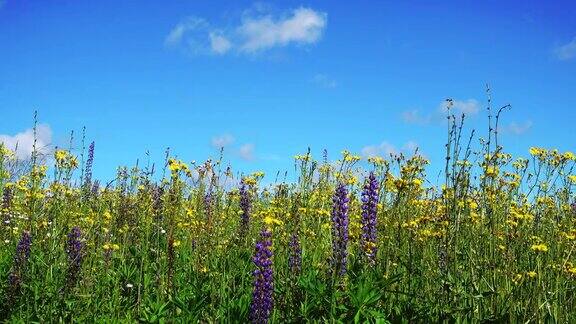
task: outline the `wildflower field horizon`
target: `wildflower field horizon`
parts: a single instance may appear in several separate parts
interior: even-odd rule
[[[162,1],[0,0],[0,323],[576,323],[576,147],[574,139],[576,108],[576,1],[384,1],[262,0]]]
[[[576,155],[532,146],[527,158],[514,158],[498,144],[497,127],[489,123],[487,138],[476,138],[473,130],[466,135],[462,120],[449,112],[443,184],[435,187],[426,178],[427,159],[415,152],[411,155],[369,156],[360,164],[362,157],[344,150],[337,161],[313,157],[309,151],[293,157],[297,180],[262,186],[263,172],[235,175],[231,166],[223,166],[222,158],[192,165],[168,155],[161,168],[135,166],[118,168],[115,180],[105,184],[92,177],[93,164],[98,163],[97,147],[93,141],[79,158],[71,150],[55,149],[50,159],[40,159],[34,149],[30,161],[19,160],[15,153],[0,143],[0,177],[2,250],[0,257],[1,321],[48,322],[286,322],[437,322],[442,321],[575,322],[576,244]]]

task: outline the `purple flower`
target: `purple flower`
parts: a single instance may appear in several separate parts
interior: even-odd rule
[[[362,231],[361,238],[361,246],[367,259],[370,264],[374,264],[377,250],[376,244],[377,236],[376,225],[377,227],[377,212],[378,194],[379,184],[373,172],[371,172],[364,186],[362,194],[362,212],[361,227]]]
[[[241,180],[241,185],[239,190],[240,192],[240,198],[241,218],[240,222],[241,234],[244,235],[248,231],[248,227],[250,218],[251,204],[249,189],[245,182]]]
[[[204,210],[205,218],[206,220],[210,220],[212,215],[212,208],[214,199],[212,191],[210,191],[204,195],[203,204],[204,202]]]
[[[250,319],[252,323],[268,323],[273,309],[273,279],[272,258],[273,254],[271,250],[272,241],[271,240],[271,231],[265,229],[260,232],[261,239],[256,244],[255,249],[255,253],[252,259],[256,267],[253,273],[254,278],[252,299],[250,307]]]
[[[98,180],[95,180],[91,188],[91,192],[93,196],[97,197],[99,193],[100,188],[100,184]]]
[[[71,287],[76,283],[80,272],[83,256],[83,251],[84,245],[81,239],[82,234],[79,227],[75,226],[67,236],[67,247],[66,251],[68,256],[68,283]]]
[[[24,231],[18,244],[16,250],[11,271],[8,277],[11,296],[12,298],[19,291],[22,281],[22,276],[25,270],[30,254],[32,239],[30,234],[28,231]]]
[[[85,172],[84,185],[87,191],[91,190],[92,182],[92,168],[94,157],[94,151],[95,143],[93,142],[89,145],[88,156],[86,163]]]
[[[292,273],[297,275],[301,272],[302,258],[302,253],[299,236],[298,232],[294,232],[291,237],[289,244],[290,249],[289,260],[289,267]]]
[[[163,200],[162,198],[164,194],[164,189],[158,185],[154,185],[152,189],[152,196],[153,206],[152,204],[153,210],[155,215],[158,216],[161,214],[163,207]]]
[[[349,221],[348,211],[349,207],[348,205],[349,201],[347,187],[343,184],[339,184],[336,189],[333,199],[332,220],[332,246],[333,252],[331,261],[334,272],[340,275],[344,275],[347,270],[347,250],[349,231],[348,229]]]

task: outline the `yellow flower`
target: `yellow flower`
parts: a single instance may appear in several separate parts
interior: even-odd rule
[[[537,276],[537,273],[534,271],[530,271],[526,273],[527,276],[531,278],[533,278]]]
[[[349,185],[353,185],[357,183],[358,181],[358,179],[356,177],[352,176],[347,179],[347,184]]]
[[[488,177],[493,177],[497,176],[499,172],[499,168],[496,166],[488,166],[486,169],[485,175]]]
[[[546,244],[542,243],[538,244],[535,244],[531,246],[531,250],[535,251],[536,252],[547,252],[548,250],[548,248]]]
[[[282,225],[283,223],[282,221],[277,219],[270,216],[266,216],[264,219],[264,223],[268,225]]]
[[[310,153],[306,153],[308,154],[300,155],[295,155],[294,158],[296,160],[300,160],[306,162],[312,159],[312,157]]]
[[[533,156],[540,156],[544,154],[545,152],[546,151],[540,148],[535,147],[531,147],[529,150],[529,153]]]
[[[373,156],[368,158],[368,162],[373,164],[377,166],[380,166],[385,164],[385,160],[382,157],[378,156]]]
[[[119,250],[120,248],[121,247],[117,244],[110,243],[106,243],[103,245],[103,249],[106,250]]]
[[[67,152],[63,150],[56,150],[54,154],[55,158],[57,161],[61,161],[65,159],[67,155]]]
[[[263,178],[265,174],[265,173],[261,171],[256,171],[258,172],[254,172],[252,175],[253,177],[258,178]]]

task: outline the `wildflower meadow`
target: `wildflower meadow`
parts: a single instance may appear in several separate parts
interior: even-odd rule
[[[576,322],[576,255],[575,154],[533,146],[524,157],[513,158],[498,142],[497,126],[490,124],[484,138],[476,137],[474,131],[466,132],[463,121],[448,112],[445,160],[432,162],[442,164],[444,172],[437,185],[426,172],[429,161],[418,153],[363,158],[345,150],[333,161],[327,152],[316,158],[308,151],[294,157],[294,181],[278,181],[263,185],[264,173],[239,174],[221,158],[192,164],[167,154],[163,165],[140,165],[119,168],[113,181],[105,183],[92,178],[92,167],[98,163],[98,143],[83,143],[81,151],[57,148],[42,160],[36,152],[25,167],[6,146],[0,146],[1,239],[0,266],[0,320],[11,322],[238,322],[271,323],[331,322],[349,323],[502,321],[507,322]]]

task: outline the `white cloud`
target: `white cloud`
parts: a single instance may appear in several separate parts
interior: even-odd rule
[[[522,135],[526,133],[531,129],[533,125],[532,121],[528,120],[527,122],[521,123],[512,122],[508,125],[504,127],[500,128],[499,126],[499,131],[503,133],[508,133],[516,135]]]
[[[417,109],[413,109],[402,112],[401,117],[404,122],[411,124],[426,125],[434,123],[441,124],[445,123],[450,104],[446,101],[444,101],[439,104],[438,109],[427,114],[423,114]],[[477,115],[480,111],[480,103],[474,99],[470,99],[466,100],[451,100],[452,104],[450,110],[451,114],[464,114],[467,116],[472,116]]]
[[[561,60],[568,60],[572,59],[576,57],[576,37],[574,37],[569,43],[559,46],[554,49],[554,52],[557,58]]]
[[[217,136],[212,138],[211,143],[213,147],[218,149],[223,148],[229,145],[234,143],[235,139],[232,135],[228,134],[222,134],[224,135]]]
[[[419,148],[418,144],[414,141],[408,141],[403,147],[403,151],[405,151],[409,153],[413,153],[420,149]]]
[[[220,55],[232,52],[243,54],[255,54],[276,47],[281,47],[293,44],[313,44],[321,39],[327,24],[327,14],[303,7],[295,9],[278,17],[266,13],[264,7],[256,11],[246,11],[239,23],[228,28],[219,28],[198,17],[191,17],[179,23],[170,31],[165,40],[166,45],[172,47],[182,46],[194,54],[215,54]]]
[[[467,100],[452,100],[452,110],[459,112],[466,115],[475,115],[479,112],[480,108],[480,104],[477,100],[473,99],[469,99]],[[440,104],[440,111],[446,113],[448,110],[449,104],[446,100]]]
[[[208,27],[208,23],[204,19],[196,17],[190,17],[176,25],[170,32],[165,39],[165,44],[169,46],[175,46],[180,44],[184,41],[184,37],[188,34],[195,31],[205,31]]]
[[[421,125],[430,123],[432,119],[432,115],[422,116],[417,108],[412,110],[404,111],[401,116],[404,122],[412,124],[421,124]]]
[[[34,130],[31,128],[12,136],[10,135],[0,135],[0,142],[2,143],[11,150],[16,151],[17,158],[23,160],[31,157],[33,151],[34,139]],[[36,131],[36,148],[39,153],[48,153],[52,138],[52,132],[50,126],[43,124],[38,124]]]
[[[385,141],[377,145],[369,145],[362,148],[361,153],[364,158],[374,157],[376,156],[383,157],[387,157],[391,155],[396,155],[402,152],[406,153],[411,154],[415,153],[418,148],[418,144],[413,141],[409,141],[404,144],[400,149],[394,145],[386,141]]]
[[[397,154],[398,151],[395,146],[387,142],[382,142],[381,144],[377,145],[372,145],[366,146],[362,148],[361,152],[364,157],[370,157],[379,156],[384,157],[393,154]]]
[[[213,31],[209,33],[210,41],[210,46],[212,51],[217,54],[224,54],[229,51],[232,46],[231,42],[224,36],[217,32]]]
[[[338,85],[337,81],[324,74],[317,74],[312,78],[312,82],[319,86],[323,88],[330,89],[336,88]]]
[[[242,23],[237,29],[241,37],[240,51],[252,53],[278,46],[285,46],[291,43],[302,44],[312,44],[318,41],[322,35],[327,23],[327,17],[326,13],[318,12],[308,8],[299,8],[292,11],[292,14],[282,19],[275,19],[269,15],[258,17],[248,17],[243,19]]]
[[[254,160],[255,156],[254,157],[255,145],[250,143],[249,143],[242,145],[239,149],[239,154],[240,158],[247,161],[251,161]]]

